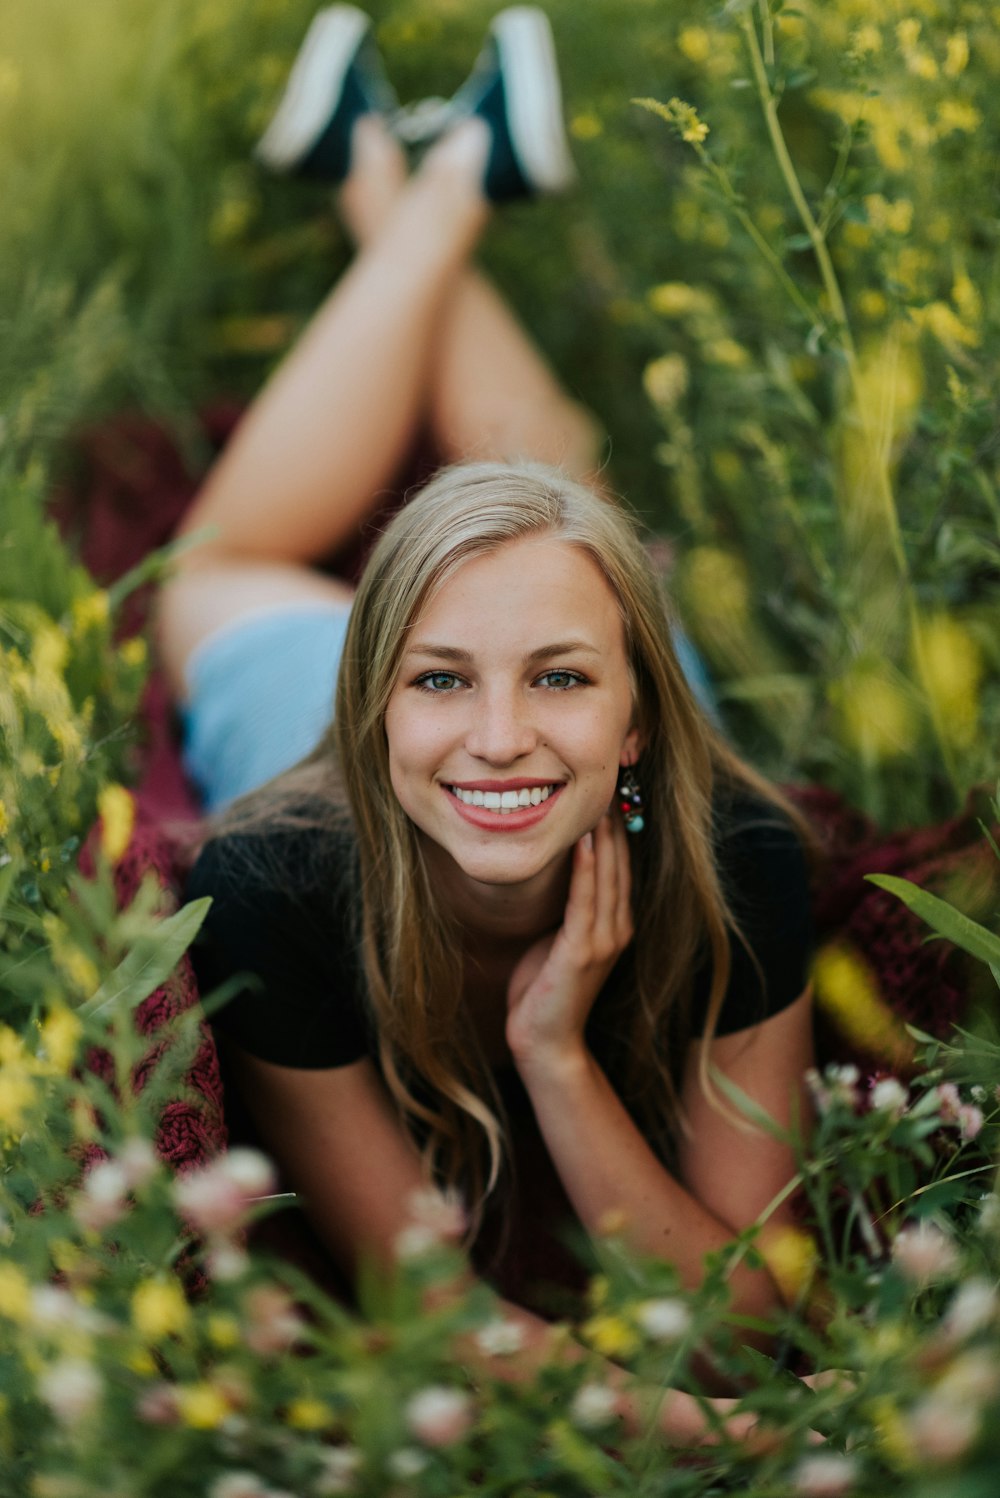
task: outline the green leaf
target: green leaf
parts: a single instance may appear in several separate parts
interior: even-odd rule
[[[81,1010],[86,1017],[94,1017],[115,1008],[133,1009],[168,977],[198,932],[212,903],[209,896],[188,904],[175,914],[161,921],[151,937],[137,943]]]
[[[909,881],[894,876],[871,874],[866,876],[868,881],[896,896],[939,934],[980,960],[992,966],[1000,964],[1000,939],[983,926],[967,917],[951,905]]]
[[[787,1130],[783,1128],[757,1103],[719,1069],[711,1065],[709,1070],[712,1081],[733,1105],[747,1120],[775,1138],[785,1143],[789,1142],[790,1136]]]

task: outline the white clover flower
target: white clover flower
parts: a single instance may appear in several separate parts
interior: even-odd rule
[[[921,1287],[951,1277],[959,1267],[959,1255],[953,1240],[933,1222],[920,1222],[902,1230],[893,1244],[892,1255],[895,1264],[906,1277]]]
[[[401,1447],[390,1454],[386,1461],[386,1470],[391,1477],[404,1481],[415,1478],[427,1467],[429,1459],[425,1453],[413,1447]]]
[[[604,1384],[591,1382],[582,1385],[573,1398],[570,1409],[570,1417],[574,1424],[585,1430],[597,1430],[609,1424],[616,1417],[618,1410],[618,1398],[614,1390]]]
[[[206,1257],[206,1270],[213,1280],[220,1283],[232,1283],[244,1276],[250,1268],[250,1258],[243,1250],[224,1240],[213,1244]]]
[[[980,1426],[980,1411],[971,1405],[956,1404],[953,1399],[935,1394],[930,1395],[915,1405],[906,1422],[906,1431],[916,1457],[931,1463],[947,1463],[960,1458],[978,1437]]]
[[[430,1187],[413,1192],[407,1201],[408,1212],[413,1223],[429,1229],[440,1239],[448,1241],[460,1238],[466,1229],[466,1213],[460,1197],[457,1192],[450,1190],[443,1191]]]
[[[51,1365],[38,1378],[38,1393],[60,1422],[67,1425],[75,1424],[93,1411],[99,1401],[102,1390],[101,1378],[92,1364],[81,1359],[65,1358]]]
[[[122,1172],[128,1189],[139,1190],[150,1181],[160,1168],[159,1159],[151,1143],[145,1139],[136,1136],[127,1140],[117,1154],[116,1163]]]
[[[946,1369],[935,1387],[935,1395],[962,1407],[971,1406],[981,1408],[995,1397],[1000,1387],[1000,1371],[992,1354],[976,1348],[957,1357]]]
[[[57,1332],[69,1329],[91,1333],[107,1331],[113,1324],[110,1319],[77,1300],[70,1291],[62,1287],[47,1284],[33,1287],[30,1293],[30,1319],[33,1326],[39,1330]]]
[[[128,1189],[128,1182],[125,1171],[117,1160],[98,1161],[87,1173],[83,1183],[83,1189],[87,1196],[95,1202],[108,1205],[120,1204]]]
[[[480,1350],[488,1356],[509,1356],[521,1350],[525,1346],[526,1335],[522,1326],[512,1319],[501,1317],[489,1322],[476,1332],[475,1341]]]
[[[253,1201],[272,1192],[276,1183],[275,1169],[270,1160],[258,1150],[239,1147],[178,1178],[173,1187],[174,1199],[179,1210],[200,1231],[212,1234],[229,1234],[241,1225]]]
[[[809,1455],[800,1462],[792,1474],[792,1490],[806,1498],[839,1498],[850,1491],[857,1473],[856,1462],[852,1457],[831,1452]]]
[[[984,1117],[981,1109],[973,1103],[967,1103],[960,1106],[958,1112],[958,1124],[962,1138],[968,1141],[974,1140],[978,1135],[983,1127]]]
[[[889,1112],[900,1115],[905,1111],[909,1100],[908,1089],[896,1077],[886,1077],[877,1082],[872,1090],[870,1099],[872,1109],[879,1112]]]
[[[689,1308],[681,1299],[662,1297],[643,1302],[636,1309],[635,1318],[640,1328],[651,1340],[666,1343],[680,1341],[691,1328],[691,1314]]]
[[[993,1285],[981,1277],[973,1277],[959,1287],[946,1313],[944,1320],[945,1330],[955,1339],[964,1339],[989,1326],[996,1319],[998,1308],[997,1294]]]
[[[444,1386],[431,1385],[420,1391],[409,1400],[403,1413],[410,1432],[425,1445],[433,1447],[446,1447],[456,1443],[465,1436],[472,1424],[472,1400],[464,1392]]]
[[[313,1491],[323,1496],[350,1492],[354,1489],[363,1461],[362,1453],[354,1446],[339,1446],[325,1451],[322,1456],[322,1470],[313,1483]]]
[[[440,1246],[440,1238],[430,1227],[416,1223],[412,1223],[400,1231],[394,1242],[394,1249],[397,1259],[403,1263],[413,1262],[431,1253]]]

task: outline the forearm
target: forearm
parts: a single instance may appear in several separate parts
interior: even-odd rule
[[[702,1281],[704,1255],[720,1248],[735,1236],[735,1228],[712,1213],[664,1167],[642,1135],[593,1056],[583,1045],[557,1057],[521,1058],[517,1063],[549,1152],[579,1219],[590,1232],[599,1232],[612,1214],[622,1216],[624,1237],[636,1252],[669,1260],[677,1266],[684,1284],[692,1289]],[[767,1316],[779,1304],[776,1288],[768,1273],[738,1265],[730,1279],[734,1308],[744,1314]]]

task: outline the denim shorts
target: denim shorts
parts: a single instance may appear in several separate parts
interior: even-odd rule
[[[336,680],[350,613],[350,605],[317,601],[311,604],[282,605],[247,614],[209,635],[194,649],[186,667],[187,701],[181,712],[184,735],[184,767],[207,811],[215,811],[295,764],[313,749],[332,720]]]
[[[182,713],[184,733],[184,766],[207,811],[215,811],[294,765],[314,748],[333,718],[335,683],[346,636],[350,605],[316,601],[311,604],[281,605],[242,616],[201,641],[189,659],[186,671],[188,698]],[[717,721],[717,711],[703,663],[683,631],[675,628],[674,643],[684,673],[704,709]]]

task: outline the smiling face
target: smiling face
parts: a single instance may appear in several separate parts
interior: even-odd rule
[[[584,550],[547,534],[518,540],[462,565],[441,587],[414,624],[384,719],[392,785],[401,806],[425,838],[425,850],[446,878],[457,874],[483,885],[526,885],[547,874],[561,873],[572,845],[596,824],[613,799],[620,764],[635,761],[638,745],[623,625],[613,593],[599,567]]]

